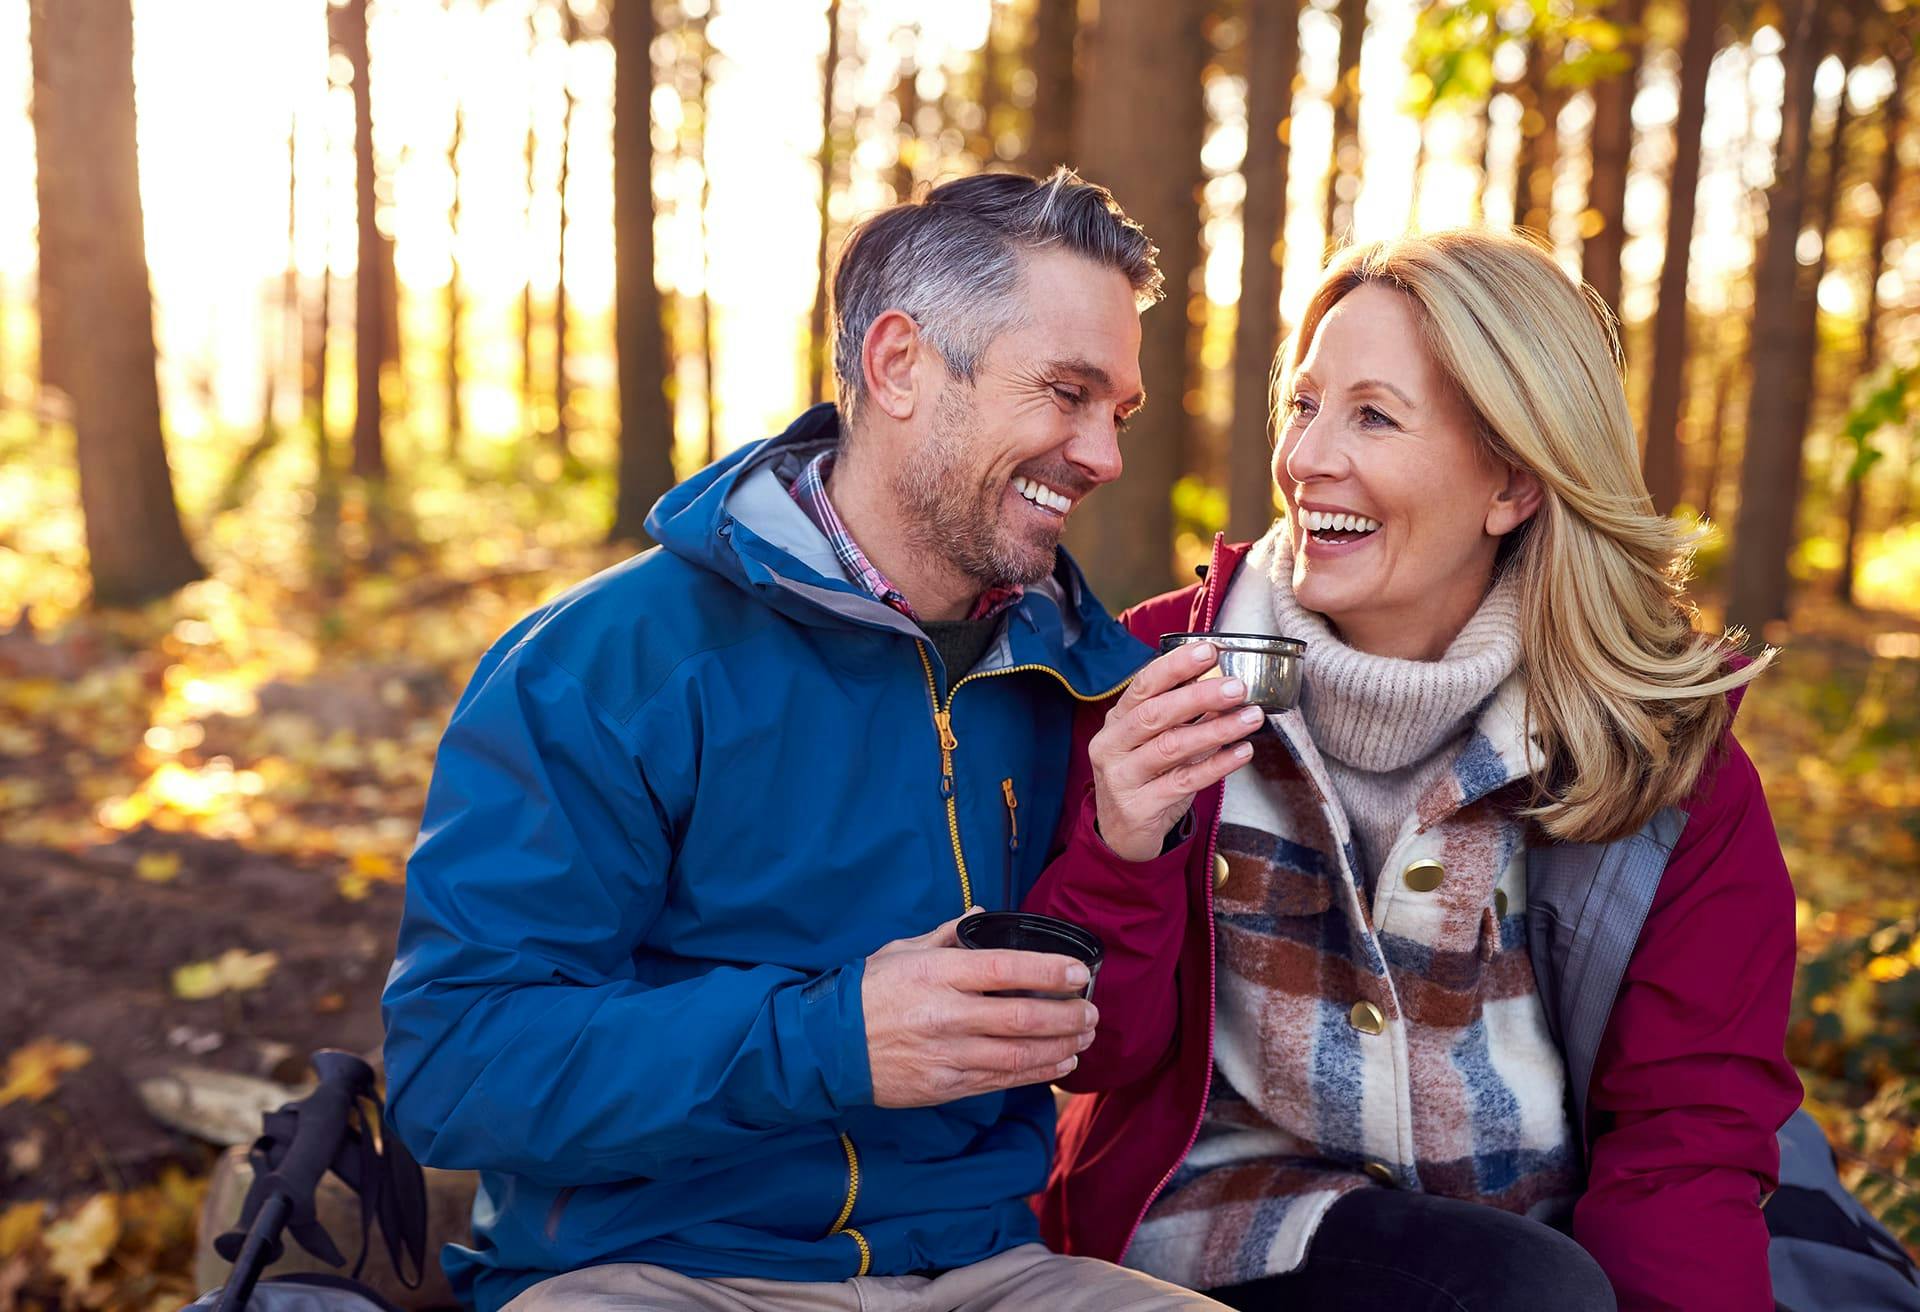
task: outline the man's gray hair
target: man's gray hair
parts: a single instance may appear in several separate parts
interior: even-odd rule
[[[894,206],[860,223],[841,249],[833,280],[834,364],[842,419],[852,418],[864,395],[862,349],[869,327],[888,309],[910,315],[953,374],[970,382],[989,343],[1018,323],[1025,254],[1057,247],[1126,276],[1141,309],[1160,300],[1164,281],[1154,259],[1158,252],[1138,223],[1127,217],[1106,188],[1084,181],[1063,165],[1044,181],[1016,173],[982,173],[933,187],[920,201]]]

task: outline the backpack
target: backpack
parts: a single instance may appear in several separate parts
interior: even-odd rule
[[[1583,1157],[1587,1151],[1586,1104],[1594,1063],[1618,991],[1673,848],[1685,826],[1686,814],[1666,807],[1631,837],[1607,844],[1547,843],[1527,850],[1527,935],[1536,981],[1553,1035],[1565,1056],[1577,1145]],[[1770,1235],[1769,1264],[1776,1305],[1785,1312],[1920,1312],[1920,1272],[1897,1240],[1845,1188],[1837,1176],[1834,1155],[1817,1123],[1801,1109],[1779,1130],[1779,1188],[1763,1205]]]

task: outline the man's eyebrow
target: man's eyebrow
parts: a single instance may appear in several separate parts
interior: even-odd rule
[[[1412,409],[1418,409],[1417,405],[1405,392],[1388,382],[1378,379],[1363,379],[1353,384],[1350,390],[1357,392],[1372,389],[1388,392]],[[1290,383],[1296,383],[1303,380],[1311,384],[1315,381],[1305,369],[1295,370]]]
[[[1115,390],[1111,375],[1102,367],[1082,358],[1071,357],[1049,360],[1046,366],[1049,370],[1060,373],[1076,375],[1104,391]],[[1146,403],[1146,392],[1142,389],[1120,402],[1124,406],[1138,408]]]

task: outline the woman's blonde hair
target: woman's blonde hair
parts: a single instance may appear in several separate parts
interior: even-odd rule
[[[1611,314],[1595,294],[1568,277],[1545,251],[1520,235],[1458,229],[1359,246],[1338,256],[1311,297],[1295,335],[1275,366],[1276,389],[1302,362],[1322,318],[1343,296],[1366,282],[1393,287],[1412,301],[1431,357],[1473,408],[1489,455],[1534,475],[1544,492],[1538,512],[1502,544],[1497,568],[1515,574],[1521,593],[1522,667],[1528,682],[1528,730],[1538,736],[1548,765],[1529,813],[1557,841],[1609,841],[1637,831],[1658,810],[1686,798],[1731,722],[1727,693],[1754,678],[1775,655],[1770,649],[1742,668],[1728,668],[1745,636],[1736,630],[1717,638],[1697,632],[1684,588],[1698,534],[1653,511],[1622,382],[1622,357]]]

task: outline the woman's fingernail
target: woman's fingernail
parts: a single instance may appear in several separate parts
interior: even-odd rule
[[[1188,649],[1192,661],[1196,664],[1202,664],[1211,661],[1214,657],[1214,649],[1210,643],[1192,643]]]
[[[1066,973],[1067,982],[1070,987],[1078,988],[1085,985],[1089,978],[1089,972],[1085,966],[1075,962],[1069,966]]]
[[[1237,759],[1245,760],[1251,756],[1253,752],[1252,746],[1246,743],[1242,743],[1233,748],[1233,756]]]
[[[1071,1072],[1077,1067],[1079,1060],[1077,1055],[1068,1058],[1059,1065],[1058,1072],[1063,1075]]]
[[[1223,700],[1232,703],[1242,701],[1246,694],[1246,687],[1243,681],[1235,678],[1230,678],[1222,681],[1220,691]]]
[[[1249,725],[1256,725],[1264,721],[1264,712],[1257,706],[1249,706],[1244,708],[1237,714],[1236,719],[1239,723]]]

